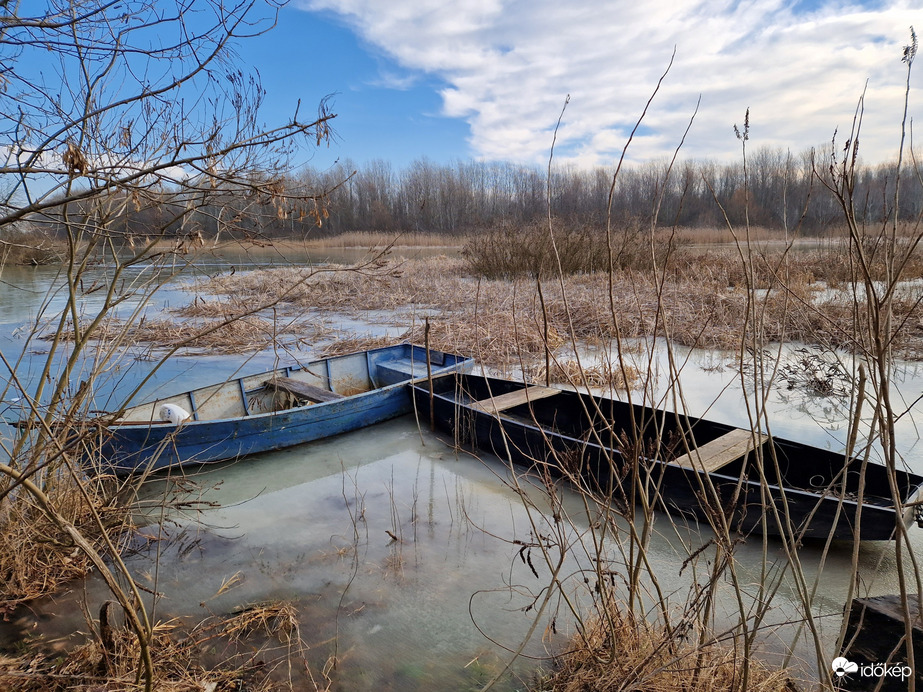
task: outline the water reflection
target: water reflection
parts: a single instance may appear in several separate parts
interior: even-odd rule
[[[481,464],[466,456],[457,458],[442,443],[427,435],[425,447],[411,417],[337,438],[198,471],[191,477],[204,491],[185,500],[205,499],[221,503],[196,517],[207,529],[197,528],[189,515],[171,514],[172,531],[186,530],[168,557],[155,566],[152,554],[136,557],[131,568],[150,578],[167,597],[156,606],[158,618],[193,614],[203,602],[213,612],[228,612],[238,605],[276,599],[298,602],[315,672],[324,668],[333,656],[338,660],[336,679],[343,690],[398,690],[464,689],[499,671],[509,657],[502,647],[517,647],[532,622],[519,581],[535,589],[535,576],[516,558],[518,547],[512,540],[527,537],[529,522],[518,496],[497,479],[507,472],[495,459]],[[173,495],[177,487],[169,477],[147,483],[142,501]],[[523,652],[530,657],[546,657],[548,642],[536,637]],[[525,676],[536,663],[523,659],[513,670]],[[232,576],[237,586],[215,596]]]

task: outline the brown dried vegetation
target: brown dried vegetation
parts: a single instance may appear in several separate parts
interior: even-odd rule
[[[307,277],[309,269],[293,267],[223,276],[195,285],[195,293],[215,296],[206,300],[200,297],[177,314],[221,319],[257,302],[283,296],[275,321],[249,319],[236,333],[216,332],[205,345],[243,350],[255,348],[271,335],[307,339],[321,337],[318,316],[308,321],[293,319],[293,315],[337,313],[409,328],[395,340],[376,336],[373,343],[423,339],[422,313],[431,315],[431,346],[474,355],[489,365],[507,367],[543,354],[546,339],[552,351],[562,347],[570,334],[579,343],[592,344],[657,335],[688,347],[736,349],[752,327],[745,318],[749,297],[757,295],[763,315],[760,337],[767,341],[799,341],[828,348],[862,349],[863,345],[855,335],[856,299],[852,291],[854,271],[839,245],[796,251],[782,246],[760,250],[745,265],[735,247],[659,249],[641,262],[658,268],[636,270],[626,256],[620,259],[611,281],[605,272],[570,273],[562,280],[542,281],[543,311],[536,278],[522,278],[520,270],[510,271],[521,278],[488,279],[478,274],[469,252],[466,260],[444,257],[410,260],[390,260],[375,272],[335,272]],[[917,294],[910,289],[896,304],[896,318],[911,327],[900,330],[892,346],[907,358],[923,358],[923,319]],[[175,327],[175,337],[166,323],[151,323],[158,329],[138,330],[135,338],[163,345],[189,338],[190,330],[207,326],[208,322]],[[904,269],[907,277],[923,276],[923,258],[917,257]],[[350,341],[350,345],[361,346],[366,342]]]
[[[584,631],[572,639],[573,649],[557,659],[555,669],[542,683],[539,689],[549,692],[616,692],[622,690],[642,690],[646,692],[672,692],[679,689],[694,692],[716,692],[741,688],[743,662],[730,646],[716,642],[702,646],[696,646],[661,627],[654,626],[626,611],[611,600],[604,616],[584,624]],[[747,690],[754,692],[779,692],[795,689],[784,671],[775,670],[751,660],[747,674]]]
[[[23,265],[45,265],[60,261],[63,254],[63,245],[59,240],[55,240],[37,232],[14,233],[0,241],[0,266]]]
[[[75,544],[67,539],[58,526],[39,505],[12,482],[4,479],[0,492],[1,496],[17,495],[17,502],[3,502],[2,530],[0,537],[0,614],[7,616],[19,605],[52,592],[70,580],[84,576],[90,570],[90,559]],[[85,493],[63,478],[47,484],[46,494],[55,505],[60,516],[79,529],[98,549],[102,549],[101,533],[104,528],[117,544],[130,533],[129,511],[115,502],[115,493],[104,478],[85,485]]]
[[[290,663],[296,659],[304,660],[306,647],[301,637],[296,608],[290,603],[265,603],[246,607],[229,616],[213,616],[189,628],[176,619],[154,625],[151,641],[156,673],[155,689],[167,692],[226,692],[245,689],[254,692],[290,689],[327,689],[313,679],[306,666],[296,680],[291,677]],[[70,650],[66,658],[57,657],[53,652],[19,658],[0,658],[0,688],[28,692],[51,692],[80,689],[108,692],[143,689],[137,678],[138,638],[126,628],[109,624],[109,605],[103,604],[99,620],[93,624],[91,636],[83,643]]]
[[[565,384],[579,387],[610,388],[624,390],[633,388],[641,381],[641,375],[635,367],[627,365],[623,368],[617,364],[608,362],[593,365],[572,360],[552,361],[550,371],[543,363],[526,368],[526,375],[534,382],[540,383],[547,381],[556,384]]]

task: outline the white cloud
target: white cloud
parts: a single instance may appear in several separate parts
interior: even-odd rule
[[[900,59],[914,21],[923,29],[923,13],[902,2],[886,2],[874,9],[834,0],[797,14],[782,0],[688,0],[656,3],[622,0],[465,0],[451,4],[438,0],[304,0],[305,9],[337,12],[360,35],[405,68],[436,76],[447,84],[442,91],[444,116],[464,118],[470,126],[470,146],[481,158],[536,162],[546,161],[552,132],[567,93],[572,97],[558,136],[558,159],[588,165],[609,164],[620,149],[676,47],[676,59],[631,149],[633,159],[667,157],[678,143],[700,95],[702,104],[683,153],[688,157],[726,159],[740,156],[732,128],[750,107],[751,146],[781,146],[797,152],[829,141],[835,128],[847,132],[857,101],[868,81],[861,152],[868,161],[887,159],[896,153],[906,71]]]
[[[418,81],[418,77],[417,73],[399,74],[386,69],[380,71],[378,79],[370,82],[371,86],[402,91],[412,88]]]

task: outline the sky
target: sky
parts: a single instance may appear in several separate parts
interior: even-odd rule
[[[447,164],[460,160],[500,161],[546,166],[553,141],[555,165],[585,167],[614,165],[664,71],[672,63],[629,148],[630,161],[669,159],[683,139],[681,158],[739,161],[742,147],[735,134],[749,108],[749,150],[765,146],[798,152],[829,144],[836,130],[839,144],[846,141],[859,100],[865,90],[860,153],[868,164],[895,158],[898,149],[907,72],[902,56],[913,24],[923,33],[923,10],[919,3],[882,1],[653,0],[295,0],[281,11],[279,25],[265,35],[240,44],[239,55],[259,71],[267,91],[268,120],[288,118],[300,98],[303,112],[331,94],[337,142],[315,153],[309,164],[321,168],[346,159],[360,165],[382,159],[399,169],[420,158]],[[911,76],[910,114],[920,113],[923,100],[923,56]],[[564,112],[555,140],[555,125]]]

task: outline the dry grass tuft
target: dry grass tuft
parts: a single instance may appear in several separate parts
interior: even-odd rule
[[[605,617],[586,624],[583,635],[574,636],[571,651],[557,658],[555,669],[537,687],[544,692],[673,692],[678,689],[687,692],[725,692],[744,689],[748,692],[785,692],[796,689],[784,670],[773,670],[751,659],[745,661],[726,644],[716,643],[697,648],[690,640],[670,635],[665,628],[652,625],[622,610],[613,599],[606,610]],[[746,684],[743,676],[748,665]]]
[[[256,634],[266,634],[274,637],[285,644],[296,640],[300,637],[297,610],[293,604],[285,602],[270,602],[256,604],[239,609],[235,615],[222,623],[222,635],[228,637],[234,641],[246,640]]]
[[[320,349],[318,353],[320,357],[329,357],[394,345],[405,341],[402,336],[395,337],[385,336],[348,336],[335,341]]]
[[[309,672],[298,679],[290,677],[292,658],[300,659],[297,668],[307,671],[296,609],[291,603],[265,603],[247,607],[230,616],[213,616],[188,629],[176,620],[156,624],[152,636],[156,690],[167,692],[228,692],[232,690],[267,692],[278,690],[327,689],[315,682]],[[18,658],[0,659],[0,689],[15,689],[24,692],[56,692],[77,689],[111,692],[143,689],[135,677],[140,654],[137,639],[129,630],[108,625],[108,606],[104,605],[100,615],[105,624],[94,623],[92,638],[70,651],[65,658],[30,653]]]
[[[641,382],[641,375],[635,367],[627,365],[623,369],[616,364],[606,362],[595,365],[583,365],[573,360],[552,362],[549,379],[544,362],[527,368],[526,375],[534,382],[540,383],[547,381],[559,384],[566,384],[579,387],[608,388],[626,390],[638,386]]]
[[[0,593],[0,614],[7,615],[19,605],[55,591],[63,584],[86,575],[90,568],[90,561],[47,515],[32,498],[7,477],[3,477],[0,487]],[[97,515],[117,545],[131,533],[130,513],[113,501],[105,481],[85,484],[86,497],[69,474],[63,473],[45,484],[45,492],[61,517],[82,532],[87,539],[102,551],[101,529],[97,521]]]

